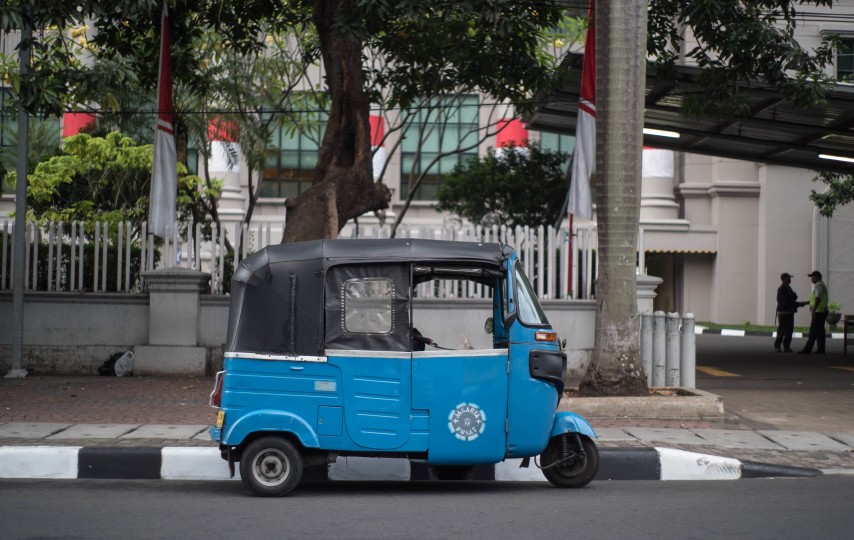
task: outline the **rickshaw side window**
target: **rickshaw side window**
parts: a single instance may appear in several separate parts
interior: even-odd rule
[[[515,266],[515,295],[519,319],[527,325],[540,326],[549,324],[546,316],[536,297],[535,293],[518,261]]]
[[[394,328],[394,318],[393,301],[395,297],[394,282],[388,278],[357,278],[345,281],[342,285],[341,292],[343,330],[352,333],[387,334],[392,332]]]

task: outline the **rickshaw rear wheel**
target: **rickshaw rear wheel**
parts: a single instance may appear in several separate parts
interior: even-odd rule
[[[244,451],[240,463],[240,471],[242,480],[245,486],[256,496],[279,497],[286,495],[298,485],[302,478],[304,470],[304,461],[301,454],[294,444],[284,438],[269,436],[257,439],[249,444]]]
[[[552,438],[540,457],[540,465],[547,480],[554,486],[569,488],[582,488],[592,481],[598,472],[599,462],[598,450],[594,442],[587,436],[578,434],[563,434]]]

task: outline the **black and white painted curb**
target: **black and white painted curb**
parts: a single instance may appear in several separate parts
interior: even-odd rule
[[[216,447],[88,447],[16,446],[0,448],[0,478],[59,479],[152,479],[175,480],[227,480],[231,477],[227,464]],[[729,480],[764,477],[809,477],[822,475],[817,469],[746,462],[735,459],[668,448],[600,448],[600,466],[596,480]],[[431,469],[425,464],[398,458],[341,457],[327,468],[317,467],[306,470],[305,480],[417,481],[434,479]],[[534,466],[533,459],[529,468],[519,468],[520,459],[512,459],[493,465],[475,467],[467,479],[479,481],[545,481],[542,472]],[[235,471],[235,478],[239,478],[239,471]]]

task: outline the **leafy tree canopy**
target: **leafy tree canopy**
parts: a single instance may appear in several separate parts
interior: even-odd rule
[[[854,175],[848,174],[824,171],[817,174],[813,181],[821,181],[827,186],[827,190],[820,193],[814,190],[811,191],[810,199],[817,205],[821,214],[826,217],[832,217],[836,208],[854,201]]]
[[[28,177],[29,218],[44,222],[81,220],[86,222],[87,230],[92,230],[95,221],[108,222],[112,231],[116,231],[119,222],[130,221],[138,234],[147,213],[154,145],[138,145],[130,138],[114,131],[105,137],[93,137],[87,134],[80,134],[67,138],[60,154],[39,163]],[[178,164],[179,184],[178,203],[179,213],[189,214],[198,201],[203,184],[197,176],[187,174],[186,166]],[[12,182],[15,175],[10,173]],[[222,187],[217,183],[215,189]]]
[[[548,225],[554,223],[565,199],[567,188],[566,164],[569,156],[564,153],[541,148],[538,142],[530,141],[527,147],[504,147],[498,156],[492,148],[484,158],[472,158],[458,165],[439,188],[437,209],[444,211],[449,211],[476,224],[481,223],[487,214],[495,214],[500,224],[511,226],[531,226]]]
[[[393,105],[409,103],[431,88],[459,89],[459,84],[520,103],[553,80],[555,60],[543,51],[539,40],[543,32],[559,26],[563,14],[559,2],[545,0],[521,3],[492,0],[417,0],[402,2],[395,0],[352,0],[348,2],[321,2],[269,0],[246,0],[238,2],[176,0],[170,3],[174,83],[199,93],[215,81],[201,76],[210,57],[199,53],[198,43],[208,31],[217,33],[217,50],[256,54],[266,49],[265,35],[290,32],[299,43],[305,63],[318,60],[322,44],[313,28],[313,20],[330,17],[339,32],[359,39],[370,54],[384,57],[382,68],[365,66],[366,86],[374,98],[382,97],[380,88],[389,88],[385,95]],[[34,46],[34,74],[28,81],[31,91],[26,98],[27,110],[60,113],[69,98],[104,97],[131,83],[151,90],[156,84],[161,2],[157,0],[118,0],[108,3],[92,0],[58,0],[53,2],[11,0],[0,7],[3,28],[20,28],[26,20],[37,33],[28,45]],[[93,66],[80,60],[93,54],[100,62]],[[10,72],[18,89],[18,76]]]
[[[647,51],[660,64],[662,80],[675,78],[673,66],[684,57],[703,69],[697,84],[701,91],[686,97],[685,111],[690,114],[709,113],[726,117],[748,113],[747,101],[738,92],[735,82],[766,84],[776,88],[788,99],[801,106],[807,106],[825,100],[825,88],[830,79],[824,68],[832,63],[836,36],[825,35],[820,46],[809,52],[796,40],[795,33],[801,5],[831,6],[833,0],[754,0],[747,2],[736,0],[649,0]]]

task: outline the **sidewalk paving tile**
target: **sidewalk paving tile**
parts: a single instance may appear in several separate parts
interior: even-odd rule
[[[71,426],[71,424],[55,423],[34,423],[12,422],[0,426],[0,438],[42,439],[59,432]]]
[[[207,429],[207,425],[178,425],[156,424],[142,425],[139,428],[120,436],[121,439],[189,439]]]
[[[206,425],[203,430],[191,438],[194,440],[202,441],[211,442],[212,440],[210,436],[209,430],[211,426],[210,425]]]
[[[629,427],[625,427],[624,431],[642,441],[672,444],[685,444],[689,445],[694,444],[703,444],[706,442],[691,431],[686,429],[667,428]]]
[[[839,452],[850,451],[849,447],[826,436],[820,433],[801,431],[789,431],[761,430],[756,432],[790,450],[801,450],[814,451],[818,450]]]
[[[741,430],[704,429],[702,430],[693,430],[698,436],[708,441],[716,446],[728,448],[749,449],[781,450],[784,448],[753,431]]]
[[[854,432],[830,432],[825,434],[833,439],[842,443],[854,449]]]
[[[116,439],[129,432],[139,427],[139,424],[76,424],[54,435],[47,437],[48,440],[67,439]]]
[[[636,438],[626,433],[623,429],[617,428],[596,428],[595,430],[599,441],[607,441],[611,442],[618,441],[635,441]]]

